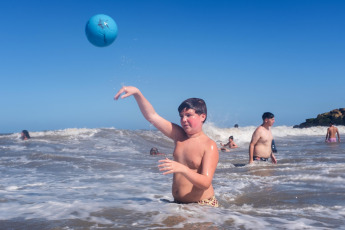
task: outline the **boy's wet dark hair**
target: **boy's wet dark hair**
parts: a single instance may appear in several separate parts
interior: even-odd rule
[[[266,118],[269,119],[274,118],[274,114],[269,112],[265,112],[262,116],[262,119],[265,120]]]
[[[178,112],[180,113],[185,109],[194,109],[196,114],[201,115],[201,114],[205,114],[206,116],[204,122],[203,120],[203,124],[206,120],[207,116],[207,109],[206,104],[204,100],[199,98],[189,98],[182,102],[178,108]]]

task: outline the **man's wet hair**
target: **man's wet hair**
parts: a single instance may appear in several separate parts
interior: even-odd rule
[[[266,118],[269,119],[274,118],[274,114],[269,112],[265,112],[262,116],[262,119],[265,120]]]
[[[25,138],[30,139],[31,138],[28,131],[26,130],[22,130],[23,135],[24,133]]]
[[[189,98],[182,102],[178,108],[178,112],[180,113],[185,109],[194,109],[196,114],[201,115],[201,114],[205,114],[206,116],[204,121],[202,122],[205,122],[207,117],[207,109],[206,104],[204,100],[199,98]]]
[[[233,136],[231,136],[228,138],[233,140]]]

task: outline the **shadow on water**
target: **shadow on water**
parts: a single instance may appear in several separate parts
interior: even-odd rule
[[[233,165],[236,167],[243,167],[247,165],[245,164],[238,163]]]

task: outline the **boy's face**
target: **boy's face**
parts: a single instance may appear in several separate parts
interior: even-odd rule
[[[274,117],[272,118],[267,118],[266,117],[265,122],[268,123],[269,126],[273,126],[274,122],[275,122],[275,118]]]
[[[205,121],[206,117],[206,115],[204,114],[198,115],[200,114],[196,114],[194,109],[184,109],[180,114],[180,122],[182,127],[185,131],[188,134],[192,134],[201,131],[202,129],[203,122]]]

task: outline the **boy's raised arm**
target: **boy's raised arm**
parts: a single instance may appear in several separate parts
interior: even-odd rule
[[[113,99],[117,100],[121,97],[121,99],[128,97],[132,95],[133,95],[142,113],[146,120],[147,120],[153,125],[160,131],[167,136],[172,139],[175,140],[179,139],[181,135],[183,135],[184,132],[182,128],[177,125],[172,123],[173,122],[168,121],[157,114],[150,102],[146,99],[140,91],[140,90],[135,87],[131,86],[123,86],[117,93]]]

